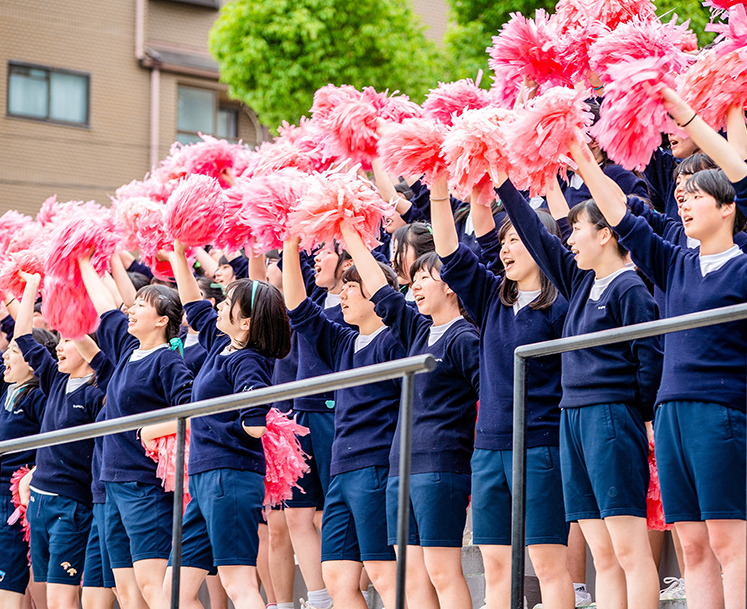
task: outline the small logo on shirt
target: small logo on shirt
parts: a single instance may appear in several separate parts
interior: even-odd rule
[[[23,414],[24,413],[24,409],[20,408],[21,409],[14,410],[13,413],[15,415]],[[1,579],[0,581],[2,581]]]
[[[443,361],[442,359],[438,358],[436,358],[435,361],[439,363],[442,363]]]
[[[598,305],[598,310],[604,310],[606,309],[606,305],[600,305],[599,307]]]
[[[78,409],[85,410],[85,406],[81,405],[75,405],[74,403],[73,408]]]

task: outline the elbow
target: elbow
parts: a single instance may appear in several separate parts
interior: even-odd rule
[[[242,422],[242,426],[246,434],[251,437],[259,439],[265,434],[266,430],[266,426],[248,426]]]

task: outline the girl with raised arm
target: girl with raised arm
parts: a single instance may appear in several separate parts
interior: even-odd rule
[[[92,266],[89,256],[78,262],[87,292],[101,318],[98,334],[100,348],[114,364],[115,370],[107,388],[106,420],[190,402],[192,376],[178,351],[172,351],[170,342],[177,337],[183,310],[176,291],[161,285],[144,286],[136,294],[127,316],[117,308],[114,297]],[[171,547],[171,530],[173,506],[173,494],[164,491],[156,474],[156,463],[146,455],[135,431],[104,436],[101,475],[106,487],[106,525],[105,538],[115,579],[119,583],[118,569],[132,566],[138,586],[150,609],[166,609],[169,603],[163,592],[163,582]],[[118,534],[123,528],[125,535]]]
[[[560,453],[566,521],[578,521],[593,555],[597,573],[596,597],[599,608],[623,606],[656,609],[659,601],[659,582],[647,535],[646,498],[649,484],[648,443],[644,421],[651,419],[661,371],[661,352],[658,339],[650,338],[563,353],[562,358],[562,381]],[[625,258],[628,254],[592,199],[576,205],[567,216],[573,231],[568,239],[569,251],[556,236],[550,234],[522,196],[507,179],[499,188],[499,195],[520,238],[540,268],[569,303],[562,333],[564,337],[656,320],[656,305],[642,280]],[[592,189],[588,176],[582,172],[585,183]],[[589,159],[603,176],[597,162]]]
[[[459,243],[448,199],[446,175],[436,179],[431,192],[431,209],[436,250],[442,261],[441,277],[459,297],[480,330],[480,405],[475,436],[475,449],[472,458],[472,503],[474,543],[480,546],[485,564],[486,588],[486,608],[503,609],[509,607],[511,559],[510,537],[512,464],[513,351],[518,345],[560,337],[567,304],[535,264],[510,222],[504,222],[498,235],[500,260],[505,268],[504,279],[489,272],[468,247]],[[540,583],[545,608],[570,609],[574,604],[573,586],[566,567],[566,549],[568,530],[562,510],[563,501],[558,453],[558,440],[560,388],[560,358],[556,356],[529,361],[528,413],[527,546]],[[472,214],[478,241],[496,229],[492,213],[488,207],[473,205]],[[555,222],[546,211],[531,214],[558,234]]]

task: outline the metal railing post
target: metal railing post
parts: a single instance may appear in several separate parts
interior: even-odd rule
[[[408,373],[403,376],[400,409],[400,423],[401,427],[397,522],[397,549],[398,547],[396,590],[396,609],[405,609],[406,563],[409,529],[410,500],[409,500],[412,441],[413,407],[414,392],[413,387],[413,373]]]
[[[180,574],[182,558],[182,540],[184,481],[185,463],[186,419],[180,417],[177,421],[176,446],[176,465],[173,507],[172,542],[172,574],[171,597],[171,609],[179,609],[180,585]]]
[[[514,354],[513,427],[512,468],[512,497],[511,530],[512,560],[511,583],[511,609],[523,609],[525,562],[526,470],[526,439],[527,427],[526,404],[526,374],[527,360],[520,355]]]

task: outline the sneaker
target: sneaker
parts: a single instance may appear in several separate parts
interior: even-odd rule
[[[682,599],[686,598],[685,591],[685,583],[683,578],[671,577],[664,578],[664,583],[669,585],[668,587],[660,591],[660,600],[665,600]]]
[[[588,607],[592,605],[592,598],[589,592],[585,590],[575,590],[575,607]]]
[[[302,598],[299,601],[301,609],[320,609],[306,601]],[[333,604],[334,603],[330,604],[328,609],[334,609]]]

